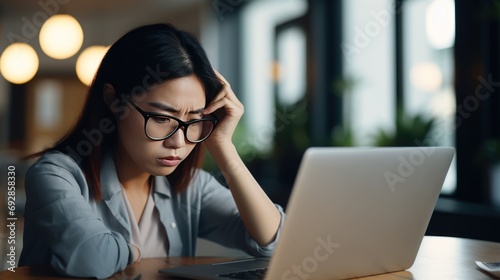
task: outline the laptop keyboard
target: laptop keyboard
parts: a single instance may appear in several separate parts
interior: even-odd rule
[[[262,269],[247,270],[234,273],[222,274],[218,276],[223,277],[230,279],[238,279],[255,280],[259,280],[264,279],[267,269],[268,268],[260,268]]]

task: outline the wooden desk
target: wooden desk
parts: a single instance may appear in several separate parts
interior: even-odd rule
[[[454,279],[474,280],[479,279],[493,279],[492,277],[476,269],[475,260],[500,261],[500,243],[449,237],[434,237],[426,236],[421,246],[415,263],[409,270],[369,277],[361,278],[367,280],[390,279],[406,279],[429,280],[437,279],[441,280]],[[168,278],[159,274],[158,270],[162,268],[229,260],[231,258],[211,257],[198,257],[194,258],[184,257],[174,257],[170,258],[154,258],[144,259],[140,262],[130,265],[123,271],[116,274],[108,279],[119,280],[151,280]],[[58,276],[56,272],[47,266],[17,267],[16,272],[0,271],[0,279],[4,280],[11,279],[21,280],[26,279],[37,279],[52,280],[75,279]]]

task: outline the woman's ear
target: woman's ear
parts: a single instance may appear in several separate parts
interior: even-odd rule
[[[111,107],[111,105],[116,96],[115,90],[113,86],[111,84],[107,83],[106,83],[103,88],[103,96],[104,102],[109,106],[107,107]]]
[[[117,118],[123,119],[128,113],[128,109],[126,106],[126,102],[119,99],[114,88],[111,84],[107,83],[106,83],[103,88],[103,99],[105,103],[111,111],[112,114]]]

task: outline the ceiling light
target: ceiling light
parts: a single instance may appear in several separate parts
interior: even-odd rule
[[[76,71],[77,75],[81,82],[88,86],[90,85],[99,66],[108,48],[108,47],[104,46],[100,46],[96,45],[97,46],[91,46],[85,49],[79,56],[76,63]]]
[[[59,14],[51,17],[44,23],[40,31],[39,39],[40,41],[40,45],[44,53],[53,58],[58,59],[65,59],[75,55],[82,46],[84,35],[81,26],[75,18],[66,14]]]
[[[424,62],[413,65],[410,71],[410,79],[413,85],[418,89],[429,92],[433,92],[439,89],[443,82],[443,75],[438,65],[432,62]]]
[[[0,71],[6,80],[15,84],[22,84],[28,82],[34,77],[38,70],[39,64],[39,59],[34,49],[29,45],[25,43],[13,43],[5,49],[0,58]]]

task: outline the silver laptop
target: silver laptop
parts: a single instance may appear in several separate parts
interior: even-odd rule
[[[275,280],[280,279],[298,280],[303,279],[341,279],[359,277],[405,270],[412,266],[429,222],[455,151],[449,147],[348,148],[314,147],[307,150],[303,157],[287,208],[287,218],[277,247],[271,259],[247,259],[223,263],[186,266],[159,270],[163,274],[193,279],[244,279],[239,277],[246,274],[258,274],[265,268],[265,279]]]

